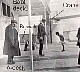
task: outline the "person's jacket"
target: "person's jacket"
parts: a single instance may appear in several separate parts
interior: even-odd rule
[[[39,24],[38,27],[38,39],[40,39],[40,37],[44,37],[45,33],[46,35],[45,28],[42,24]]]

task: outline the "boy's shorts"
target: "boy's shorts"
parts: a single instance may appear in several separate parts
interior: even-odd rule
[[[65,44],[65,42],[64,41],[60,41],[61,44]]]

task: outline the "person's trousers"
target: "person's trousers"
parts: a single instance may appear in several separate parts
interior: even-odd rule
[[[40,43],[39,51],[39,55],[42,55],[43,45],[43,43]]]
[[[15,56],[8,55],[8,62],[12,62],[14,57]]]
[[[80,47],[79,49],[79,53],[78,60],[78,64],[80,64]]]

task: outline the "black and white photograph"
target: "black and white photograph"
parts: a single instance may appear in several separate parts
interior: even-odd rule
[[[80,0],[0,0],[0,72],[80,72]]]

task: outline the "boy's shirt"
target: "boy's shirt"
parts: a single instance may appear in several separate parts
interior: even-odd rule
[[[64,39],[63,35],[60,34],[59,37],[61,41],[64,41]]]

